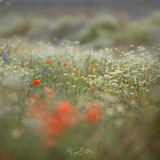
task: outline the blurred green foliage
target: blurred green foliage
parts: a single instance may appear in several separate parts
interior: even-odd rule
[[[120,43],[127,45],[133,44],[134,45],[148,45],[153,46],[158,44],[160,40],[160,22],[159,11],[157,11],[152,13],[147,17],[140,20],[132,20],[124,14],[113,15],[110,13],[95,13],[94,17],[86,14],[82,15],[81,14],[77,15],[67,15],[60,16],[50,17],[46,15],[40,16],[36,14],[22,15],[15,12],[15,13],[8,15],[4,15],[0,17],[0,28],[2,31],[0,37],[10,37],[16,35],[24,36],[29,39],[40,39],[51,40],[56,37],[59,39],[64,39],[62,38],[73,40],[71,41],[77,40],[81,41],[82,44],[91,43],[96,47],[99,48],[106,46],[117,45]]]

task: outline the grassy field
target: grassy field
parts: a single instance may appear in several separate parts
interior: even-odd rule
[[[100,50],[95,50],[82,47],[78,41],[71,42],[64,39],[60,44],[55,46],[49,43],[40,42],[34,43],[26,43],[22,40],[14,38],[12,40],[0,39],[0,123],[0,160],[7,160],[14,159],[19,160],[23,159],[38,160],[50,160],[55,159],[59,160],[78,159],[90,159],[94,160],[111,159],[149,159],[159,159],[159,146],[160,120],[159,107],[160,97],[159,93],[160,85],[160,61],[159,63],[160,48],[153,47],[151,55],[143,46],[136,46],[130,45],[130,50],[126,53],[116,47],[105,48]]]
[[[28,15],[27,17],[15,14],[0,17],[0,26],[1,30],[0,35],[0,160],[107,160],[156,160],[160,159],[160,70],[160,48],[159,12],[155,12],[140,21],[134,21],[119,15],[119,17],[104,13],[97,14],[92,17],[88,16],[68,16],[52,20],[52,18],[40,17]]]

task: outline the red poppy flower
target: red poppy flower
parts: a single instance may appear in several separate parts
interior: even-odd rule
[[[56,97],[54,93],[50,93],[50,97],[55,98]]]
[[[46,63],[49,64],[51,63],[50,60],[46,60]]]
[[[24,63],[23,66],[24,67],[25,67]]]
[[[49,94],[53,93],[53,90],[48,88],[49,87],[45,87],[42,89],[46,92],[51,93]]]
[[[74,113],[72,107],[70,103],[65,101],[61,101],[57,106],[56,110],[53,112],[47,113],[43,120],[44,120],[44,122],[41,127],[37,130],[41,133],[49,135],[57,136],[61,135],[66,128],[70,126],[71,126],[71,124],[75,122],[75,120],[73,114]],[[44,114],[44,111],[43,112]]]
[[[44,87],[43,89],[44,91],[49,93],[49,89],[50,90],[48,87]]]
[[[72,71],[72,68],[67,69],[70,71]]]
[[[31,97],[30,100],[31,103],[36,103],[37,102],[37,98],[33,97]]]
[[[39,85],[40,83],[40,81],[38,80],[33,80],[33,84],[35,85]]]
[[[27,93],[24,95],[27,97],[30,95]]]
[[[138,95],[133,96],[136,98],[137,98],[140,96]]]
[[[67,63],[63,62],[63,67],[67,66]]]
[[[72,113],[73,111],[72,107],[70,103],[66,101],[63,101],[59,103],[57,107],[57,109],[58,113],[64,115],[68,115]]]
[[[77,70],[75,69],[72,71],[77,72]]]
[[[91,86],[91,87],[92,91],[97,89],[95,88],[97,87]]]
[[[91,106],[87,109],[86,115],[87,113],[87,121],[90,122],[88,123],[93,125],[98,123],[98,121],[99,123],[102,117],[102,111],[100,107],[101,106],[97,106],[93,105]]]

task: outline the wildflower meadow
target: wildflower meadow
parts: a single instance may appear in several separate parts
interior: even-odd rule
[[[160,94],[160,48],[157,46],[149,47],[130,45],[123,49],[115,46],[105,47],[101,49],[95,49],[87,45],[81,45],[80,41],[61,40],[59,44],[43,41],[38,41],[30,42],[15,36],[11,38],[1,38],[0,41],[0,160],[104,160],[156,160],[160,159]]]

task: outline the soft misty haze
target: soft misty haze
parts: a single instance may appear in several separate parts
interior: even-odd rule
[[[52,42],[54,38],[57,38],[58,40],[67,39],[71,41],[77,40],[84,44],[92,43],[96,48],[100,48],[113,45],[117,46],[122,44],[127,46],[132,43],[136,45],[146,45],[150,46],[158,44],[160,40],[160,23],[159,25],[160,17],[160,0],[9,0],[5,0],[0,4],[3,9],[7,1],[11,4],[0,13],[0,28],[2,32],[0,32],[0,37],[6,37],[10,38],[15,35],[30,41],[33,40],[44,40]]]
[[[26,11],[25,8],[29,13],[30,9],[42,9],[44,10],[48,8],[54,7],[69,11],[72,9],[74,9],[76,7],[86,7],[91,10],[101,11],[102,10],[107,10],[105,9],[112,11],[121,11],[125,12],[131,16],[132,18],[137,19],[142,17],[150,13],[151,11],[160,9],[160,1],[158,0],[10,0],[11,5],[10,8],[17,8],[15,9]]]

